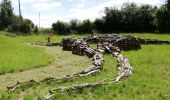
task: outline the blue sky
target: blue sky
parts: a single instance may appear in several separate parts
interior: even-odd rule
[[[165,3],[165,0],[20,0],[21,2],[21,8],[23,17],[26,18],[31,19],[37,26],[39,22],[39,11],[41,14],[41,27],[51,27],[51,24],[57,21],[58,20],[68,21],[75,18],[80,20],[89,19],[94,20],[95,18],[103,16],[104,14],[103,12],[105,7],[121,7],[121,5],[125,2],[135,2],[139,4],[148,4],[155,5],[159,6]],[[13,5],[15,14],[19,15],[18,14],[18,0],[11,0]],[[1,1],[3,0],[0,0]]]

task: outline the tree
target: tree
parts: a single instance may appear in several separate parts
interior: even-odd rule
[[[13,9],[11,3],[11,1],[9,0],[3,0],[0,6],[0,29],[2,30],[6,28],[10,25],[12,24],[12,19],[14,14],[13,13]]]
[[[76,32],[80,34],[89,33],[93,33],[93,29],[94,30],[100,33],[111,33],[130,32],[170,32],[170,0],[167,0],[165,5],[158,7],[159,8],[146,4],[140,5],[140,6],[134,3],[124,3],[122,7],[120,9],[112,7],[108,8],[107,6],[105,9],[105,16],[101,17],[103,18],[98,18],[93,22],[92,22],[89,20],[85,20],[81,22],[79,22],[76,20],[71,20],[69,24],[72,31],[74,33]],[[67,23],[66,27],[68,25]]]
[[[58,22],[52,24],[52,29],[55,33],[63,35],[69,34],[70,32],[70,27],[68,23],[60,21],[56,21]]]
[[[133,3],[124,3],[121,9],[111,8],[105,8],[105,15],[103,19],[104,19],[102,23],[106,25],[103,26],[103,28],[105,28],[106,32],[112,33],[117,32],[115,33],[120,32],[153,32],[155,28],[153,24],[154,20],[154,18],[152,14],[154,12],[154,8],[153,7],[149,5],[145,5],[139,6],[137,4]],[[95,25],[100,23],[101,25],[101,21],[97,20],[95,21]],[[100,31],[102,30],[98,28]],[[104,26],[106,26],[108,27],[104,27]],[[102,28],[101,26],[100,28]],[[99,28],[99,25],[98,26]]]
[[[169,12],[170,10],[170,0],[167,0],[166,5],[166,6]]]
[[[158,9],[157,8],[156,15],[156,20],[155,18],[156,22],[156,25],[159,32],[170,32],[170,8],[169,10],[170,6],[170,0],[167,0],[166,4],[161,7]]]
[[[97,32],[102,33],[106,33],[107,31],[107,26],[104,19],[102,17],[101,19],[97,19],[93,22],[94,26],[94,28]]]
[[[76,19],[72,19],[69,23],[72,33],[76,33],[77,29],[78,20]]]
[[[92,27],[92,22],[89,20],[85,20],[83,21],[78,23],[77,26],[77,33],[80,34],[92,34],[93,33],[92,29],[93,25]]]
[[[34,33],[36,33],[37,34],[39,30],[38,31],[38,27],[37,24],[34,28]]]
[[[138,27],[138,17],[137,17],[139,13],[139,8],[137,4],[133,3],[124,3],[122,9],[121,7],[122,19],[123,28],[125,32],[133,32],[137,31]]]
[[[121,13],[118,9],[114,8],[105,8],[105,12],[106,16],[104,16],[105,23],[107,27],[106,33],[107,32],[111,33],[114,32],[118,32],[122,29],[121,20],[122,22],[122,17]]]
[[[11,25],[9,26],[8,27],[8,31],[11,32],[22,34],[30,34],[32,30],[32,27],[31,27],[33,23],[31,20],[27,19],[22,19],[22,21],[20,20],[20,16],[14,16],[13,19],[13,21]]]
[[[155,30],[154,19],[153,15],[155,10],[155,8],[154,8],[150,5],[146,5],[148,4],[144,5],[141,5],[139,8],[138,12],[136,16],[137,16],[137,21],[136,19],[137,23],[136,21],[138,28],[135,30],[138,32],[154,32]]]

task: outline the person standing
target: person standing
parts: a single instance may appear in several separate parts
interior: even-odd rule
[[[48,33],[47,42],[50,44],[51,43],[52,31],[51,29]]]

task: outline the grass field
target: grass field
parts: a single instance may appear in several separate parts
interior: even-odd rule
[[[41,67],[46,65],[52,62],[53,60],[53,59],[52,55],[47,54],[42,48],[33,47],[25,44],[24,43],[25,40],[21,39],[18,39],[18,37],[12,38],[13,37],[8,37],[3,35],[3,32],[1,32],[0,35],[0,74],[9,73],[18,71],[22,71],[28,69],[29,69],[37,67]]]
[[[112,99],[119,100],[169,100],[170,98],[170,45],[142,45],[142,49],[135,51],[127,51],[122,53],[129,59],[129,60],[134,70],[132,76],[124,80],[118,84],[110,84],[101,86],[94,89],[90,88],[86,89],[81,93],[78,93],[56,94],[57,99],[62,100],[97,100],[114,100]],[[111,79],[116,75],[116,60],[110,55],[104,55],[105,61],[104,70],[99,73],[93,76],[86,77],[80,78],[76,78],[72,81],[70,81],[63,83],[54,83],[56,82],[45,84],[41,84],[37,86],[24,86],[13,93],[7,93],[5,92],[1,93],[0,98],[3,100],[16,100],[20,99],[29,100],[35,100],[33,99],[43,100],[44,96],[47,94],[49,89],[65,86],[72,86],[76,84],[89,83],[97,82],[106,78]],[[33,35],[31,36],[19,37],[15,37],[14,40],[25,42],[26,41],[46,41],[45,39],[46,35]],[[131,34],[133,35],[148,38],[164,40],[170,40],[170,35],[152,34]],[[63,36],[54,36],[52,41],[59,41],[61,40]],[[79,37],[81,36],[71,35],[74,37]],[[74,60],[76,59],[71,59]]]

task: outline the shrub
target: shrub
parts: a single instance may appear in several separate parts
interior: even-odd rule
[[[52,24],[52,30],[56,33],[61,35],[65,35],[70,33],[70,25],[69,27],[68,23],[60,21],[56,21],[58,22]]]
[[[38,26],[36,26],[35,25],[34,30],[33,32],[37,34],[39,30],[38,31]]]
[[[13,21],[11,25],[9,26],[8,27],[8,31],[11,32],[17,33],[21,33],[24,34],[22,33],[27,34],[31,34],[32,28],[31,28],[33,24],[31,20],[25,19],[20,19],[19,16],[14,16],[13,19]]]
[[[84,20],[83,22],[79,22],[77,25],[77,33],[82,34],[92,34],[93,33],[92,29],[93,27],[92,26],[92,22],[89,20]]]
[[[14,23],[8,27],[8,31],[10,32],[19,33],[30,34],[31,32],[31,28],[29,24],[25,22],[20,22],[22,23]]]

